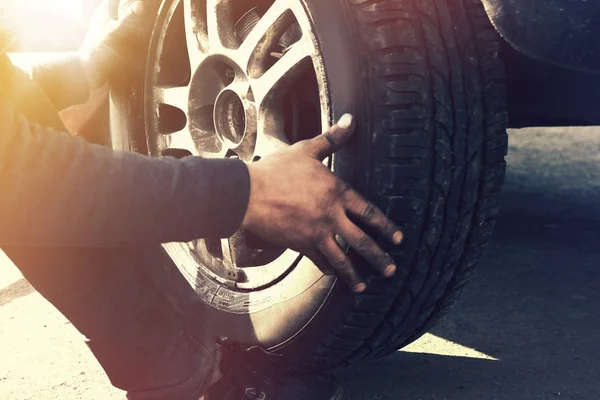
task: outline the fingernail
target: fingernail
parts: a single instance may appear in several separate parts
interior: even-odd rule
[[[367,287],[368,286],[364,283],[360,283],[356,285],[355,285],[353,289],[355,293],[361,293],[365,291]]]
[[[396,267],[394,264],[390,264],[384,271],[384,276],[390,278],[388,277],[392,277],[395,273],[396,271]]]
[[[342,116],[339,120],[337,124],[340,128],[345,129],[346,129],[350,128],[352,124],[354,119],[352,114],[347,113]]]
[[[394,244],[398,245],[402,243],[404,237],[402,232],[398,231],[394,233],[392,239]]]

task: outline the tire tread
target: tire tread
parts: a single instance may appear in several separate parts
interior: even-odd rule
[[[342,326],[330,327],[322,345],[314,355],[308,355],[298,368],[332,369],[359,362],[366,362],[393,352],[419,337],[456,301],[462,289],[470,278],[489,239],[499,208],[499,196],[504,177],[507,148],[507,98],[504,83],[504,68],[499,55],[500,41],[479,0],[340,0],[349,3],[358,33],[357,39],[364,57],[362,64],[363,74],[369,77],[367,84],[374,139],[370,155],[373,172],[368,196],[404,229],[406,239],[404,247],[390,251],[398,266],[398,273],[390,281],[373,276],[368,279],[369,288],[366,294],[357,296]]]

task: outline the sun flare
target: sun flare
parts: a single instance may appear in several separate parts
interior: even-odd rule
[[[0,0],[0,28],[9,32],[12,36],[17,50],[33,48],[37,51],[54,51],[62,46],[71,47],[79,40],[85,28],[81,18],[83,0]]]

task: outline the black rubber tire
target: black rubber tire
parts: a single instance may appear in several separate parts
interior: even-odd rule
[[[507,122],[504,68],[499,56],[500,41],[479,0],[345,0],[349,7],[364,94],[363,133],[371,143],[362,167],[367,168],[365,194],[403,228],[406,239],[399,251],[388,247],[399,267],[399,272],[392,282],[371,276],[367,293],[354,298],[341,323],[322,332],[322,345],[312,354],[305,357],[302,363],[310,368],[333,367],[376,359],[398,349],[418,338],[454,303],[462,288],[470,278],[490,237],[499,209],[499,195],[504,176],[507,147]]]
[[[454,301],[472,274],[492,231],[499,208],[499,196],[505,169],[507,115],[503,65],[500,58],[500,41],[479,0],[304,0],[314,22],[317,37],[324,52],[324,68],[355,85],[353,89],[334,91],[331,96],[335,111],[352,110],[358,117],[359,125],[354,146],[339,153],[337,173],[353,184],[403,228],[406,239],[400,248],[386,246],[400,267],[395,277],[388,280],[373,276],[368,279],[369,289],[362,295],[353,295],[342,285],[335,286],[326,302],[302,332],[275,349],[281,356],[272,359],[288,367],[310,371],[336,368],[381,357],[411,342],[428,329]],[[141,111],[139,95],[135,90],[118,88],[113,94],[116,113],[127,110],[116,124],[139,125],[141,121],[131,122],[131,112]],[[137,142],[134,137],[119,141]]]

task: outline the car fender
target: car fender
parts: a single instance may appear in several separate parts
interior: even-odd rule
[[[600,72],[600,0],[482,0],[488,15],[494,26],[501,35],[513,48],[533,58],[566,67],[588,72]]]

